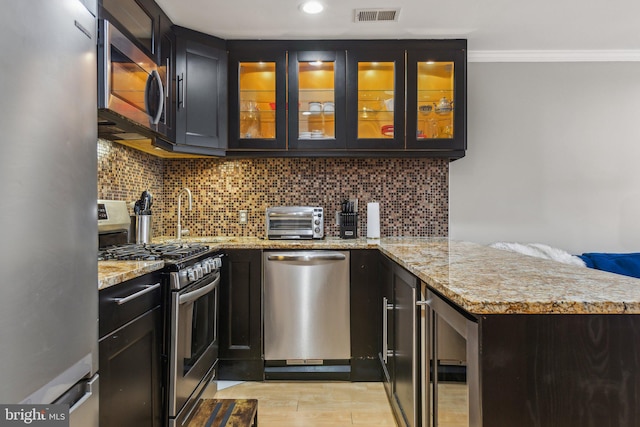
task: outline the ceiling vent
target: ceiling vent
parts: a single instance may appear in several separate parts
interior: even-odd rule
[[[400,8],[387,8],[383,9],[355,9],[354,21],[357,23],[360,22],[397,22],[400,11]]]

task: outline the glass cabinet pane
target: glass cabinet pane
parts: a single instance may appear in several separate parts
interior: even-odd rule
[[[357,89],[358,131],[357,135],[358,139],[370,139],[387,138],[392,139],[394,135],[394,128],[395,62],[358,62],[358,85]]]
[[[276,139],[275,117],[276,109],[276,62],[241,62],[239,66],[239,133],[240,139]]]
[[[298,63],[299,93],[298,139],[335,139],[335,63],[323,61],[311,61]]]
[[[454,139],[454,62],[437,62],[427,61],[417,63],[417,105],[413,108],[417,108],[417,139]]]

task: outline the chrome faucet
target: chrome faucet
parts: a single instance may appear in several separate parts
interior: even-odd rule
[[[181,222],[181,196],[185,193],[187,194],[188,204],[188,210],[191,211],[192,209],[192,196],[191,192],[188,188],[184,188],[179,192],[178,196],[177,219],[177,229],[176,238],[181,241],[182,236],[189,233],[189,229],[182,229]]]

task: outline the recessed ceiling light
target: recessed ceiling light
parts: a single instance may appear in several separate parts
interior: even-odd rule
[[[300,6],[300,9],[304,12],[308,14],[315,14],[319,13],[323,11],[324,7],[320,2],[316,1],[307,1]]]

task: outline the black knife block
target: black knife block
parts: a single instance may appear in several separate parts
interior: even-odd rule
[[[345,239],[352,239],[357,238],[358,214],[356,213],[340,213],[340,238]]]

